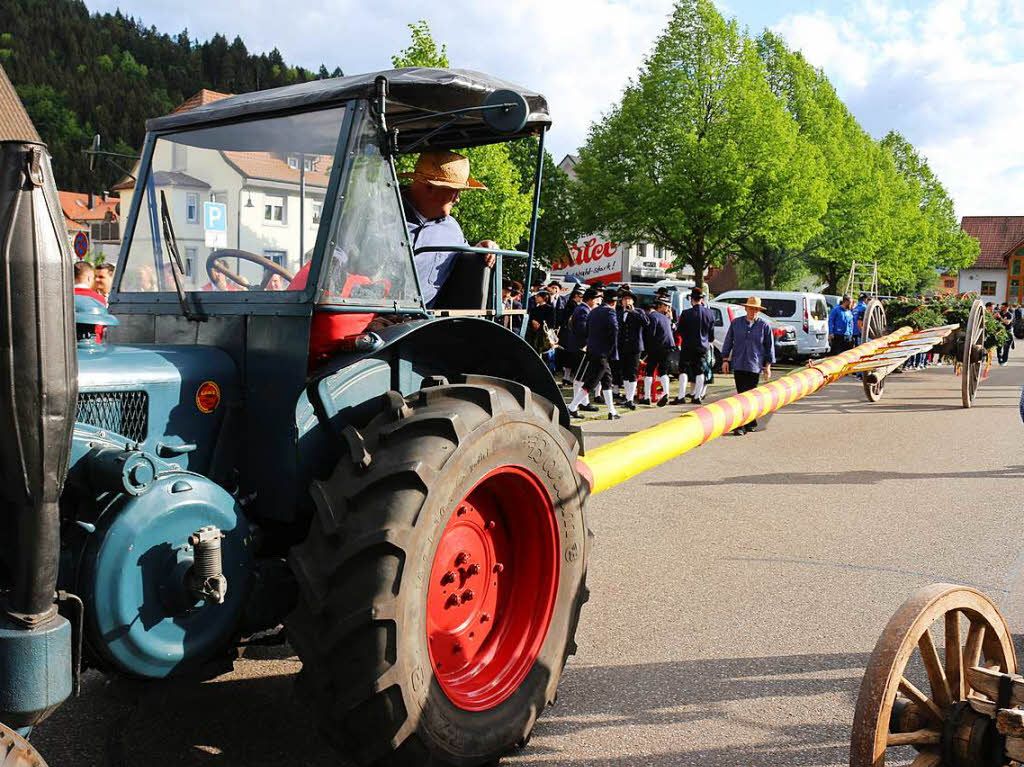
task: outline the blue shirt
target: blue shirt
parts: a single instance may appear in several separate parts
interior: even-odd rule
[[[830,313],[828,324],[828,331],[830,335],[845,337],[852,337],[854,330],[853,315],[850,309],[843,309],[842,304],[834,306]]]
[[[594,356],[604,356],[611,360],[618,360],[618,322],[615,309],[611,306],[603,304],[594,308],[590,313],[587,325],[587,354]]]
[[[430,252],[415,254],[417,248],[429,246],[463,245],[467,244],[459,223],[449,215],[434,219],[427,219],[420,214],[405,192],[402,197],[406,221],[414,253],[414,263],[423,299],[427,308],[431,308],[441,287],[450,275],[459,254],[455,252]]]
[[[856,337],[861,335],[860,323],[862,323],[864,314],[865,314],[867,306],[865,302],[859,301],[852,310],[854,334]]]
[[[723,343],[722,358],[730,360],[731,367],[735,370],[758,373],[767,365],[775,362],[774,340],[770,324],[760,315],[751,323],[745,315],[732,320]]]

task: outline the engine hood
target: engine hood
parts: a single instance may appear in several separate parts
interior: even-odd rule
[[[230,357],[219,348],[210,346],[98,345],[79,349],[79,374],[78,421],[120,436],[146,450],[191,471],[205,473],[208,468],[215,441],[229,403],[238,402],[238,371]]]

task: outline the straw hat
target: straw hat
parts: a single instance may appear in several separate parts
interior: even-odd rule
[[[751,308],[756,309],[760,311],[764,311],[760,298],[756,296],[748,297],[748,300],[742,305],[746,308]]]
[[[470,164],[467,157],[447,150],[429,150],[420,154],[413,172],[398,174],[404,178],[410,178],[430,185],[456,189],[487,189],[485,185],[470,177]]]

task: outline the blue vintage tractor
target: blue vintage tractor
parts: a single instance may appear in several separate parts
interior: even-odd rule
[[[535,184],[539,189],[548,112],[543,96],[478,73],[456,70],[408,69],[315,82],[234,97],[151,121],[141,160],[120,191],[127,219],[109,312],[89,297],[72,298],[70,258],[44,146],[3,142],[0,205],[1,428],[0,473],[0,766],[43,763],[24,738],[73,692],[83,667],[147,680],[223,673],[246,639],[290,641],[304,663],[299,684],[326,736],[360,764],[481,765],[526,742],[538,716],[553,700],[586,595],[587,532],[576,458],[581,446],[557,387],[537,355],[507,324],[499,293],[501,258],[526,257],[529,275],[533,252],[500,251],[494,271],[467,245],[432,307],[423,301],[394,160],[402,154],[539,137]]]

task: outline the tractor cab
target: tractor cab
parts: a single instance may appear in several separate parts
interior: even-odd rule
[[[443,312],[428,309],[420,289],[395,163],[397,157],[430,149],[456,149],[532,136],[540,137],[536,184],[539,188],[544,132],[550,122],[544,96],[479,73],[457,70],[407,69],[313,82],[228,98],[151,121],[135,180],[122,186],[122,199],[129,212],[110,308],[121,324],[106,333],[110,344],[174,346],[173,358],[187,361],[180,400],[170,409],[191,421],[192,388],[209,383],[222,390],[224,402],[205,421],[227,419],[234,445],[226,462],[264,515],[290,520],[311,470],[308,450],[295,446],[323,424],[313,416],[349,407],[337,398],[342,371],[369,354],[386,360],[390,371],[360,397],[392,389],[411,394],[430,375],[448,375],[454,370],[516,376],[560,402],[550,377],[525,345],[491,319],[505,311],[500,298],[501,258],[523,258],[530,273],[533,251],[498,250],[496,268],[487,270],[473,247],[452,244],[458,254]],[[223,353],[234,361],[233,380],[223,383],[203,373],[203,354],[183,353],[181,345],[211,349],[210,366],[220,368]],[[211,452],[200,448],[179,460],[191,470],[218,471],[197,457]],[[443,316],[449,320],[443,329],[426,330]],[[479,348],[471,360],[465,350]]]
[[[130,207],[113,301],[115,314],[171,317],[192,326],[227,316],[300,317],[339,340],[362,331],[374,315],[428,316],[418,281],[393,159],[430,148],[459,148],[541,134],[550,122],[542,96],[477,73],[454,70],[406,69],[388,73],[340,78],[228,98],[196,109],[152,120],[137,179],[121,189]],[[494,300],[497,271],[485,281],[455,278],[463,289],[451,309],[501,313],[501,302]],[[325,338],[314,338],[313,363],[333,351]],[[334,315],[334,321],[312,322],[315,315]],[[507,256],[528,257],[528,252],[502,251]]]

